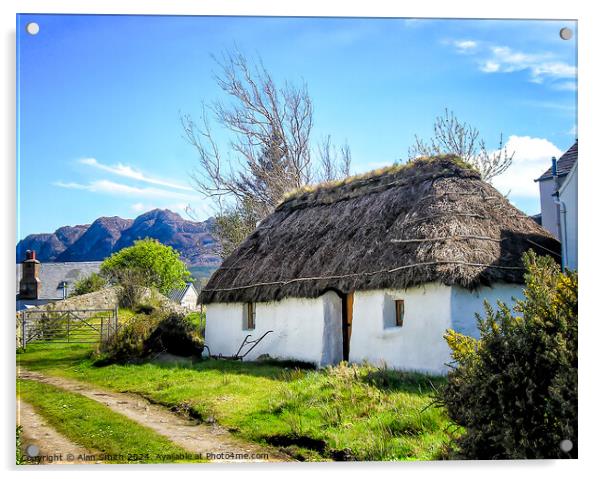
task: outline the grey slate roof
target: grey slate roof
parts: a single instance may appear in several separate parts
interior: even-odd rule
[[[196,289],[192,283],[187,283],[186,286],[170,291],[168,295],[167,295],[169,299],[178,304],[180,304],[186,293],[188,289],[192,288],[195,294],[198,296]]]
[[[101,263],[100,261],[94,261],[92,262],[75,262],[53,263],[40,263],[40,269],[39,278],[42,284],[40,299],[62,299],[63,292],[59,285],[64,281],[68,283],[68,291],[70,291],[76,281],[89,275],[94,272],[99,272]],[[16,264],[16,292],[18,295],[19,289],[19,284],[22,272],[22,264]]]
[[[557,172],[559,177],[565,176],[568,174],[578,158],[578,143],[577,141],[557,160]],[[550,166],[536,181],[540,181],[552,178],[552,167]]]
[[[534,220],[537,224],[541,226],[542,224],[542,217],[541,213],[537,213],[539,214],[536,214],[529,217]]]

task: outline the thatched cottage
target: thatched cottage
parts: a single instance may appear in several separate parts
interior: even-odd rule
[[[202,302],[207,305],[206,340],[213,354],[233,355],[249,333],[254,340],[269,330],[273,331],[244,359],[253,359],[262,354],[312,362],[321,366],[341,361],[385,363],[391,368],[444,373],[450,352],[442,336],[448,327],[469,335],[477,335],[475,312],[483,312],[483,300],[510,302],[513,296],[521,296],[523,277],[522,254],[529,249],[558,256],[560,251],[557,240],[517,208],[466,164],[452,156],[424,159],[292,194],[249,236],[213,275],[202,293]]]

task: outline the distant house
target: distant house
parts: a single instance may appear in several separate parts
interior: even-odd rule
[[[568,150],[557,160],[553,157],[551,167],[534,181],[539,182],[542,225],[562,242],[562,263],[564,267],[577,270],[578,242],[578,141]]]
[[[451,356],[443,336],[448,327],[470,336],[478,336],[475,313],[483,313],[485,299],[495,306],[497,299],[510,304],[513,297],[521,297],[524,284],[523,253],[530,249],[559,258],[560,245],[552,235],[515,207],[496,189],[482,180],[479,174],[454,156],[425,159],[291,194],[223,263],[200,294],[206,309],[206,343],[214,354],[233,355],[248,334],[257,339],[271,330],[245,359],[253,360],[264,353],[276,358],[304,360],[322,366],[342,361],[386,363],[390,368],[445,373]]]
[[[101,262],[81,262],[41,263],[36,258],[35,251],[27,250],[24,262],[16,265],[16,311],[31,307],[37,306],[64,299],[68,296],[75,282],[95,272],[99,272]]]
[[[188,309],[192,310],[197,308],[198,293],[193,283],[187,283],[184,287],[172,290],[168,295],[169,299],[179,305]]]
[[[555,201],[558,192],[574,165],[576,164],[578,156],[578,143],[577,141],[557,160],[552,157],[552,165],[538,178],[534,180],[539,183],[541,214],[541,225],[558,239],[560,239],[560,230],[561,220],[558,206]]]

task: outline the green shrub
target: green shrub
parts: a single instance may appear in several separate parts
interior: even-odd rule
[[[16,465],[21,465],[26,463],[26,461],[25,457],[22,452],[22,438],[21,440],[22,432],[22,427],[23,426],[20,425],[16,426]]]
[[[159,314],[148,315],[144,314],[137,314],[130,318],[128,322],[120,327],[117,333],[107,342],[100,346],[99,353],[96,362],[97,365],[102,365],[114,363],[122,364],[141,361],[145,355],[144,345],[146,340],[162,318]]]
[[[108,342],[101,347],[96,361],[96,365],[104,365],[114,363],[137,363],[153,357],[161,353],[168,353],[179,356],[200,356],[203,349],[203,342],[198,331],[195,327],[182,316],[175,313],[166,313],[156,310],[151,314],[137,314],[121,327],[117,334]]]
[[[478,318],[481,339],[477,340],[449,330],[445,336],[456,364],[449,376],[449,381],[439,392],[438,400],[447,407],[450,418],[466,430],[458,442],[461,457],[481,459],[577,458],[577,325],[578,287],[577,274],[573,272],[561,273],[557,264],[550,257],[538,257],[530,251],[523,259],[526,267],[524,300],[517,300],[513,310],[499,302],[499,312],[486,303],[486,318]],[[572,440],[573,447],[569,452],[560,447],[562,440]]]
[[[94,292],[101,290],[107,286],[107,282],[104,277],[97,273],[91,273],[90,275],[79,280],[75,283],[72,291],[70,296],[77,296]]]
[[[198,330],[191,322],[184,317],[174,313],[167,316],[160,321],[151,333],[144,343],[144,350],[146,355],[154,355],[164,352],[179,356],[200,356],[203,350],[203,343]]]
[[[147,314],[147,315],[151,314],[156,311],[157,308],[154,305],[146,303],[139,303],[133,306],[133,311],[138,314]]]
[[[120,307],[131,309],[136,311],[143,302],[146,294],[148,294],[148,288],[144,286],[143,274],[136,270],[124,270],[119,272],[119,279],[113,277],[113,282],[117,283],[121,286],[118,292],[118,303]]]

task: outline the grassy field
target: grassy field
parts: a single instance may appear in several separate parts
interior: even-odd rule
[[[426,460],[444,458],[451,426],[444,411],[432,405],[432,391],[445,380],[417,374],[403,373],[366,366],[339,366],[319,371],[295,368],[291,365],[272,363],[255,363],[208,360],[203,361],[157,362],[135,365],[94,366],[90,347],[85,345],[32,345],[17,358],[24,367],[53,375],[69,377],[117,391],[138,393],[152,401],[205,420],[214,420],[244,438],[280,446],[299,459],[310,460],[338,459],[381,460]]]
[[[106,460],[102,462],[116,462],[149,463],[166,462],[161,458],[167,455],[175,456],[186,455],[185,451],[151,430],[123,416],[112,411],[104,405],[78,394],[64,391],[53,386],[29,380],[18,380],[17,387],[18,395],[30,404],[54,428],[72,441],[92,451],[111,456],[114,460]]]

